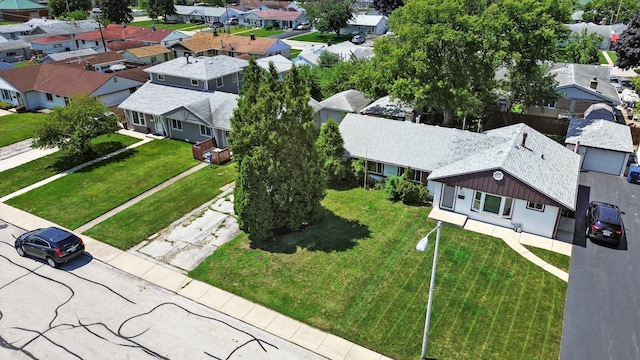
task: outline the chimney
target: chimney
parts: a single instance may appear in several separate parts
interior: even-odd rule
[[[525,131],[522,135],[522,139],[521,146],[524,148],[526,148],[526,140],[528,135]]]
[[[93,69],[91,63],[87,60],[85,60],[84,65],[84,66],[86,70],[91,70]]]
[[[590,88],[595,90],[596,89],[598,84],[597,77],[593,76],[595,77],[590,81],[590,85],[589,86]]]
[[[578,140],[577,139],[576,144],[574,148],[574,153],[579,153],[580,141]]]
[[[251,33],[250,35],[250,39],[253,40],[255,40],[256,39],[254,33]]]

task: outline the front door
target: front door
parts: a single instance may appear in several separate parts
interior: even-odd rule
[[[456,189],[455,186],[450,186],[445,184],[442,190],[442,194],[440,204],[440,208],[448,209],[449,210],[453,210],[455,198]]]
[[[155,127],[156,133],[163,136],[167,136],[166,132],[164,128],[164,118],[160,117],[155,117],[154,115],[155,121]]]

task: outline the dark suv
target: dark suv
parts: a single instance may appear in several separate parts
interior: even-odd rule
[[[590,202],[587,212],[587,220],[586,237],[618,245],[624,234],[624,228],[619,207],[615,205],[601,202]]]
[[[16,250],[20,256],[24,256],[29,255],[46,261],[48,265],[55,268],[60,264],[71,260],[81,255],[84,251],[85,247],[83,241],[75,235],[65,230],[54,227],[47,228],[30,231],[21,235],[16,239],[15,244]]]

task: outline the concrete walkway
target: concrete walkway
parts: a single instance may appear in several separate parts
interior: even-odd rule
[[[603,50],[602,53],[605,59],[607,60],[608,64],[604,64],[601,66],[610,66],[611,68],[610,73],[612,76],[621,77],[633,78],[637,76],[638,75],[633,69],[625,70],[619,68],[615,66],[614,62],[609,55],[607,51]]]

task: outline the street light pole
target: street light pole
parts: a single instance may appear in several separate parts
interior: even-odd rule
[[[426,251],[428,244],[428,239],[429,235],[436,231],[436,244],[435,246],[430,284],[428,301],[422,347],[421,360],[427,360],[427,354],[428,336],[432,306],[434,294],[435,280],[437,265],[438,251],[439,253],[440,234],[442,225],[442,221],[438,221],[436,228],[432,230],[416,245],[416,249],[422,252]]]

